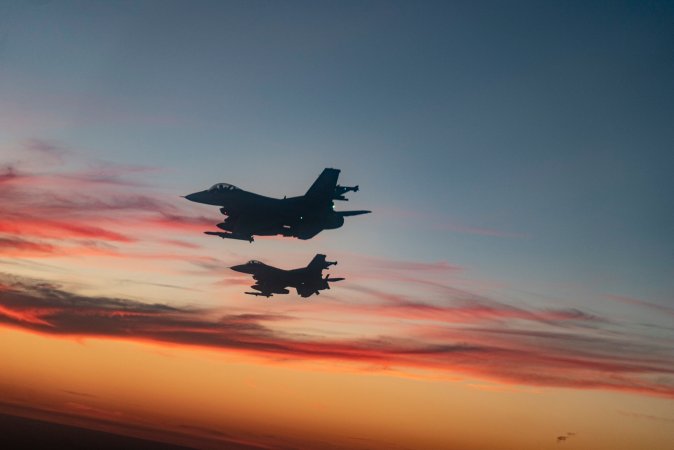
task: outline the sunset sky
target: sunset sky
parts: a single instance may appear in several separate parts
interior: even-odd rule
[[[674,440],[674,3],[669,1],[412,2],[408,1],[0,1],[0,412],[202,448],[541,450],[562,448],[592,450],[673,449]],[[340,184],[361,186],[336,208],[373,210],[309,240],[259,236],[253,244],[203,235],[222,219],[218,208],[189,202],[180,197],[223,181],[271,197],[302,195],[325,167],[341,168]],[[329,274],[347,279],[308,299],[292,294],[267,298],[245,296],[252,279],[228,268],[254,258],[283,269],[305,266],[317,252],[339,262]]]

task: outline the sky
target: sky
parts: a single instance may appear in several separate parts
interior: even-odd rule
[[[669,449],[674,441],[674,176],[674,3],[669,1],[465,2],[347,1],[0,1],[0,396],[0,412],[203,448],[432,449]],[[325,167],[341,168],[340,184],[361,186],[336,208],[373,210],[309,240],[259,236],[253,244],[203,235],[222,219],[216,207],[188,202],[180,197],[223,181],[269,197],[302,195]],[[252,279],[228,268],[254,258],[281,268],[303,267],[318,252],[338,261],[329,274],[347,279],[306,300],[293,293],[268,299],[244,295]]]

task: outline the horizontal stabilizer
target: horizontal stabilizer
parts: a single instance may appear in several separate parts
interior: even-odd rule
[[[350,187],[351,186],[343,186],[337,185],[335,189],[333,199],[335,200],[348,201],[348,198],[345,197],[344,194],[351,191],[356,192],[360,189],[358,185]]]
[[[371,213],[371,211],[367,210],[356,210],[352,211],[340,211],[342,212],[337,211],[336,214],[343,216],[341,217],[346,217],[359,215]]]
[[[342,277],[339,277],[335,278],[327,278],[326,281],[329,282],[335,282],[344,280],[346,279]]]

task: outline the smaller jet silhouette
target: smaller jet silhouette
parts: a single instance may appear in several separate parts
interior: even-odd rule
[[[344,278],[330,278],[328,273],[323,278],[322,271],[332,265],[336,266],[337,262],[326,261],[326,256],[318,253],[306,267],[288,270],[273,267],[256,260],[252,260],[247,263],[231,267],[232,270],[253,275],[256,283],[250,287],[259,292],[245,292],[249,295],[270,297],[274,294],[289,294],[287,287],[295,288],[300,296],[305,298],[314,294],[318,295],[320,290],[330,289],[329,283],[344,280]]]

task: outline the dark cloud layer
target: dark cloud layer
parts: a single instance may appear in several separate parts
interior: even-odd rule
[[[82,296],[52,284],[8,277],[0,280],[0,324],[52,335],[105,337],[241,351],[260,356],[297,359],[326,359],[360,363],[382,367],[416,368],[445,371],[511,383],[546,386],[613,389],[674,397],[674,358],[652,344],[631,345],[626,338],[606,338],[599,334],[583,335],[574,330],[523,331],[511,328],[511,323],[501,323],[487,329],[463,324],[458,328],[443,324],[436,318],[425,326],[418,326],[424,333],[411,331],[401,337],[384,336],[367,338],[331,339],[282,333],[274,329],[274,324],[294,320],[293,316],[261,314],[229,314],[220,310],[184,308],[117,298]],[[585,315],[571,312],[572,317]],[[659,353],[661,357],[647,356]]]

